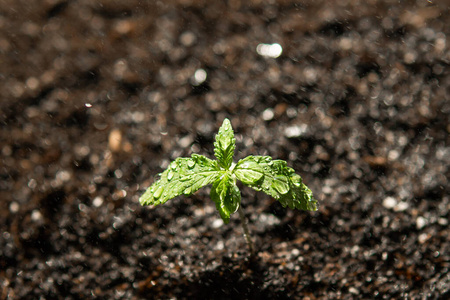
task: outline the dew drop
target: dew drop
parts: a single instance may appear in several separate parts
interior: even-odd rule
[[[273,160],[269,157],[267,157],[266,156],[265,161],[269,163],[270,162]]]
[[[293,174],[290,178],[294,186],[299,187],[301,187],[302,180],[300,176],[296,174]]]
[[[176,170],[177,168],[177,163],[176,162],[172,162],[170,165],[170,167],[172,170]]]
[[[188,166],[189,168],[193,168],[195,166],[196,162],[192,160],[189,160],[188,162]]]
[[[187,181],[191,179],[191,176],[182,176],[184,177],[180,177],[180,181],[183,182]]]
[[[159,199],[161,197],[163,190],[164,190],[162,186],[159,186],[158,188],[153,194],[154,199]]]
[[[283,175],[278,175],[277,174],[276,179],[272,184],[272,187],[281,194],[286,194],[289,192],[290,188],[289,186],[287,177]]]
[[[171,181],[174,175],[174,173],[171,169],[168,173],[167,178],[168,181]]]
[[[192,192],[191,187],[187,187],[189,188],[186,188],[183,192],[184,195],[188,195],[191,194],[191,190]]]

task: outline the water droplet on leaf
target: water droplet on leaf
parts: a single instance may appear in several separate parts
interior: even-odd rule
[[[167,178],[168,181],[171,181],[172,177],[173,179],[174,173],[171,169],[168,173]]]
[[[277,175],[275,178],[275,179],[272,184],[272,187],[281,194],[286,194],[289,192],[290,188],[288,183],[288,179],[286,176],[282,175]]]
[[[195,161],[191,160],[188,161],[188,166],[189,168],[193,168],[195,165],[196,164]]]
[[[290,178],[294,186],[299,187],[301,187],[302,180],[300,176],[296,174],[293,174]]]
[[[180,177],[180,181],[184,182],[190,180],[191,178],[191,176],[182,176],[184,177]]]
[[[159,186],[158,188],[153,194],[154,199],[159,199],[161,197],[163,190],[164,190],[162,186]]]

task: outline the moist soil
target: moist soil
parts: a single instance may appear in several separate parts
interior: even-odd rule
[[[448,1],[206,1],[182,0],[176,1],[0,0],[0,299],[423,299],[444,299],[450,297],[449,179],[450,45],[450,15]],[[190,197],[178,197],[160,206],[141,207],[137,199],[174,158],[199,153],[212,158],[214,136],[226,116],[231,120],[237,139],[236,160],[249,155],[267,155],[288,161],[311,189],[321,205],[316,213],[286,209],[269,196],[242,186],[242,203],[257,251],[255,258],[250,260],[238,214],[233,215],[229,224],[223,224],[206,187]],[[283,53],[264,53],[259,44],[280,44]]]

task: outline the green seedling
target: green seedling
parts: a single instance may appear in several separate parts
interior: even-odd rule
[[[153,183],[140,198],[140,204],[145,205],[157,205],[162,204],[175,197],[181,195],[189,196],[206,185],[212,184],[210,195],[221,217],[225,224],[229,223],[231,214],[239,211],[245,236],[251,255],[254,255],[253,246],[243,211],[240,208],[241,194],[236,182],[238,180],[257,191],[261,191],[271,196],[280,202],[283,207],[289,206],[290,208],[311,211],[317,210],[317,202],[313,197],[311,190],[302,182],[302,178],[282,160],[274,160],[269,156],[249,156],[234,163],[233,159],[235,148],[235,141],[233,129],[229,120],[225,119],[215,138],[214,147],[214,153],[217,160],[212,160],[202,155],[192,154],[190,158],[180,157],[171,162],[166,170],[159,174],[159,180]]]

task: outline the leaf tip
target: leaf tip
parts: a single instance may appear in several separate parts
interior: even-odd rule
[[[139,199],[139,203],[143,206],[149,205],[150,203],[151,198],[149,197],[147,192],[145,192]]]
[[[226,117],[223,121],[222,127],[224,125],[230,125],[231,123],[229,119],[227,118]]]

